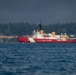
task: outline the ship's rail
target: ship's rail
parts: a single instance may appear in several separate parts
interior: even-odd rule
[[[76,38],[68,38],[71,39],[76,39]]]

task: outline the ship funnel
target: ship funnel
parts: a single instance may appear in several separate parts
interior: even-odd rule
[[[40,20],[39,27],[41,31],[42,29],[42,20]]]

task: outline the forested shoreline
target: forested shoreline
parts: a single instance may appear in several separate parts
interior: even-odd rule
[[[31,24],[27,22],[26,23],[22,22],[18,22],[20,23],[11,23],[5,24],[1,23],[0,26],[0,35],[9,35],[7,36],[12,35],[25,35],[32,34],[32,31],[35,30],[39,30],[39,25],[35,24]],[[69,34],[73,34],[76,35],[76,23],[74,23],[70,22],[72,23],[58,24],[60,23],[55,24],[43,25],[42,24],[42,28],[46,34],[47,33],[49,32],[49,33],[54,31],[58,34],[65,33]]]

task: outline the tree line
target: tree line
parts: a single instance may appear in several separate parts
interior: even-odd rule
[[[0,35],[25,35],[32,34],[32,31],[35,30],[39,30],[39,25],[33,24],[31,24],[27,22],[26,23],[22,22],[17,22],[19,23],[11,23],[5,24],[1,23],[0,26]],[[49,33],[54,31],[55,32],[58,34],[64,33],[71,34],[75,34],[76,36],[76,23],[74,23],[70,22],[72,23],[58,24],[60,23],[55,24],[43,25],[42,24],[42,29],[43,29],[45,33]]]

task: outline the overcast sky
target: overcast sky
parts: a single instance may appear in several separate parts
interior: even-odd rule
[[[20,22],[24,21],[23,22],[35,23],[37,24],[41,19],[43,22],[43,24],[50,24],[61,23],[72,22],[76,22],[76,0],[0,0],[0,23],[16,22]]]

